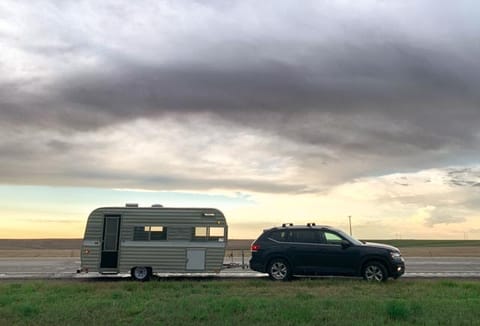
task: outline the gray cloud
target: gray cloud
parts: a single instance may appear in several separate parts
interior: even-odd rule
[[[209,189],[219,184],[230,189],[241,188],[269,192],[294,192],[313,191],[355,177],[478,161],[478,126],[480,122],[480,51],[473,41],[479,38],[476,22],[479,5],[466,1],[440,7],[433,1],[379,3],[374,1],[345,7],[340,3],[274,3],[238,2],[227,8],[217,1],[208,5],[182,0],[176,3],[110,4],[100,7],[85,3],[49,4],[0,8],[0,15],[12,28],[0,30],[4,45],[4,64],[0,65],[0,134],[9,140],[0,144],[1,183],[45,182],[101,184],[93,167],[68,163],[55,178],[49,172],[55,164],[47,162],[68,152],[89,154],[100,143],[71,143],[70,138],[85,132],[94,133],[108,127],[140,119],[159,121],[163,118],[210,114],[215,127],[233,124],[283,139],[291,145],[273,150],[280,155],[293,158],[304,179],[278,185],[232,178],[182,177],[171,178],[162,173],[146,177],[133,173],[125,177],[100,169],[107,178],[124,186],[182,188],[187,184],[196,189]],[[48,160],[35,169],[37,175],[18,175],[20,168],[31,171],[33,164]],[[19,130],[43,141],[29,144],[28,137],[17,136]],[[42,134],[47,129],[56,135],[49,137]],[[451,183],[466,183],[455,177]],[[18,21],[25,21],[26,27],[18,26]]]
[[[47,179],[49,184],[59,186],[68,186],[72,185],[83,187],[115,188],[120,187],[130,189],[157,190],[170,190],[187,189],[192,191],[224,190],[230,191],[243,190],[270,193],[291,193],[298,194],[308,192],[312,192],[316,190],[305,184],[289,184],[278,182],[271,182],[245,178],[208,177],[210,176],[201,177],[177,175],[169,171],[145,174],[134,172],[127,173],[123,172],[114,173],[104,168],[92,168],[86,167],[81,170],[76,167],[58,167],[57,171],[48,167],[37,167],[34,173],[25,170],[25,165],[19,164],[18,168],[11,167],[2,173],[3,182],[9,184],[43,185]]]
[[[438,224],[450,224],[461,223],[466,221],[466,219],[462,217],[457,217],[449,215],[436,215],[425,219],[425,225],[431,227]]]
[[[477,168],[465,167],[467,168],[450,168],[446,171],[448,171],[448,177],[447,182],[453,186],[466,187],[478,187],[480,182],[480,170]]]

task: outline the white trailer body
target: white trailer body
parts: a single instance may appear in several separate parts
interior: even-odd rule
[[[109,207],[96,209],[88,216],[81,252],[81,272],[118,273],[131,273],[136,279],[143,273],[148,273],[147,277],[155,273],[218,273],[222,268],[227,242],[228,229],[225,217],[221,211],[213,208],[167,208],[155,206],[146,208],[141,208],[127,205],[126,207]]]

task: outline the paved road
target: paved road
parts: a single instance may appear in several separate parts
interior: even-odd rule
[[[77,275],[76,270],[80,267],[80,262],[79,258],[0,258],[0,279],[13,278],[81,278],[98,277],[98,274],[94,273]],[[411,257],[406,259],[407,272],[403,277],[480,277],[480,257],[444,257],[440,258],[422,257]],[[240,268],[233,268],[222,271],[219,275],[221,277],[261,277],[265,275],[248,270],[244,270]],[[230,263],[230,258],[225,261]]]
[[[406,266],[407,272],[405,276],[420,277],[480,277],[480,257],[443,257],[439,258],[433,257],[411,257],[406,259]]]

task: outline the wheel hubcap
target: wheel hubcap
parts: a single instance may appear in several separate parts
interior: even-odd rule
[[[287,275],[287,267],[284,263],[280,262],[275,262],[271,267],[271,273],[272,277],[278,280],[280,280],[284,279]]]
[[[365,271],[365,276],[367,280],[371,281],[375,280],[376,281],[382,281],[384,277],[382,270],[377,266],[371,265],[372,266],[368,266]]]
[[[144,279],[147,275],[148,272],[146,268],[144,267],[136,267],[134,271],[135,278],[140,279]]]

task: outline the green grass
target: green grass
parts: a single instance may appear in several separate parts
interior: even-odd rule
[[[302,279],[287,283],[276,283],[264,279],[242,280],[175,280],[168,279],[142,283],[127,281],[102,282],[96,281],[5,281],[0,284],[0,325],[384,325],[409,325],[413,324],[430,325],[472,325],[478,323],[480,302],[480,282],[456,280],[403,280],[391,281],[384,284],[370,284],[360,280],[340,279]]]
[[[401,240],[397,239],[398,240],[389,239],[391,240],[365,240],[371,242],[382,243],[392,245],[400,248],[411,247],[463,247],[480,246],[480,240],[423,240],[405,239]]]

